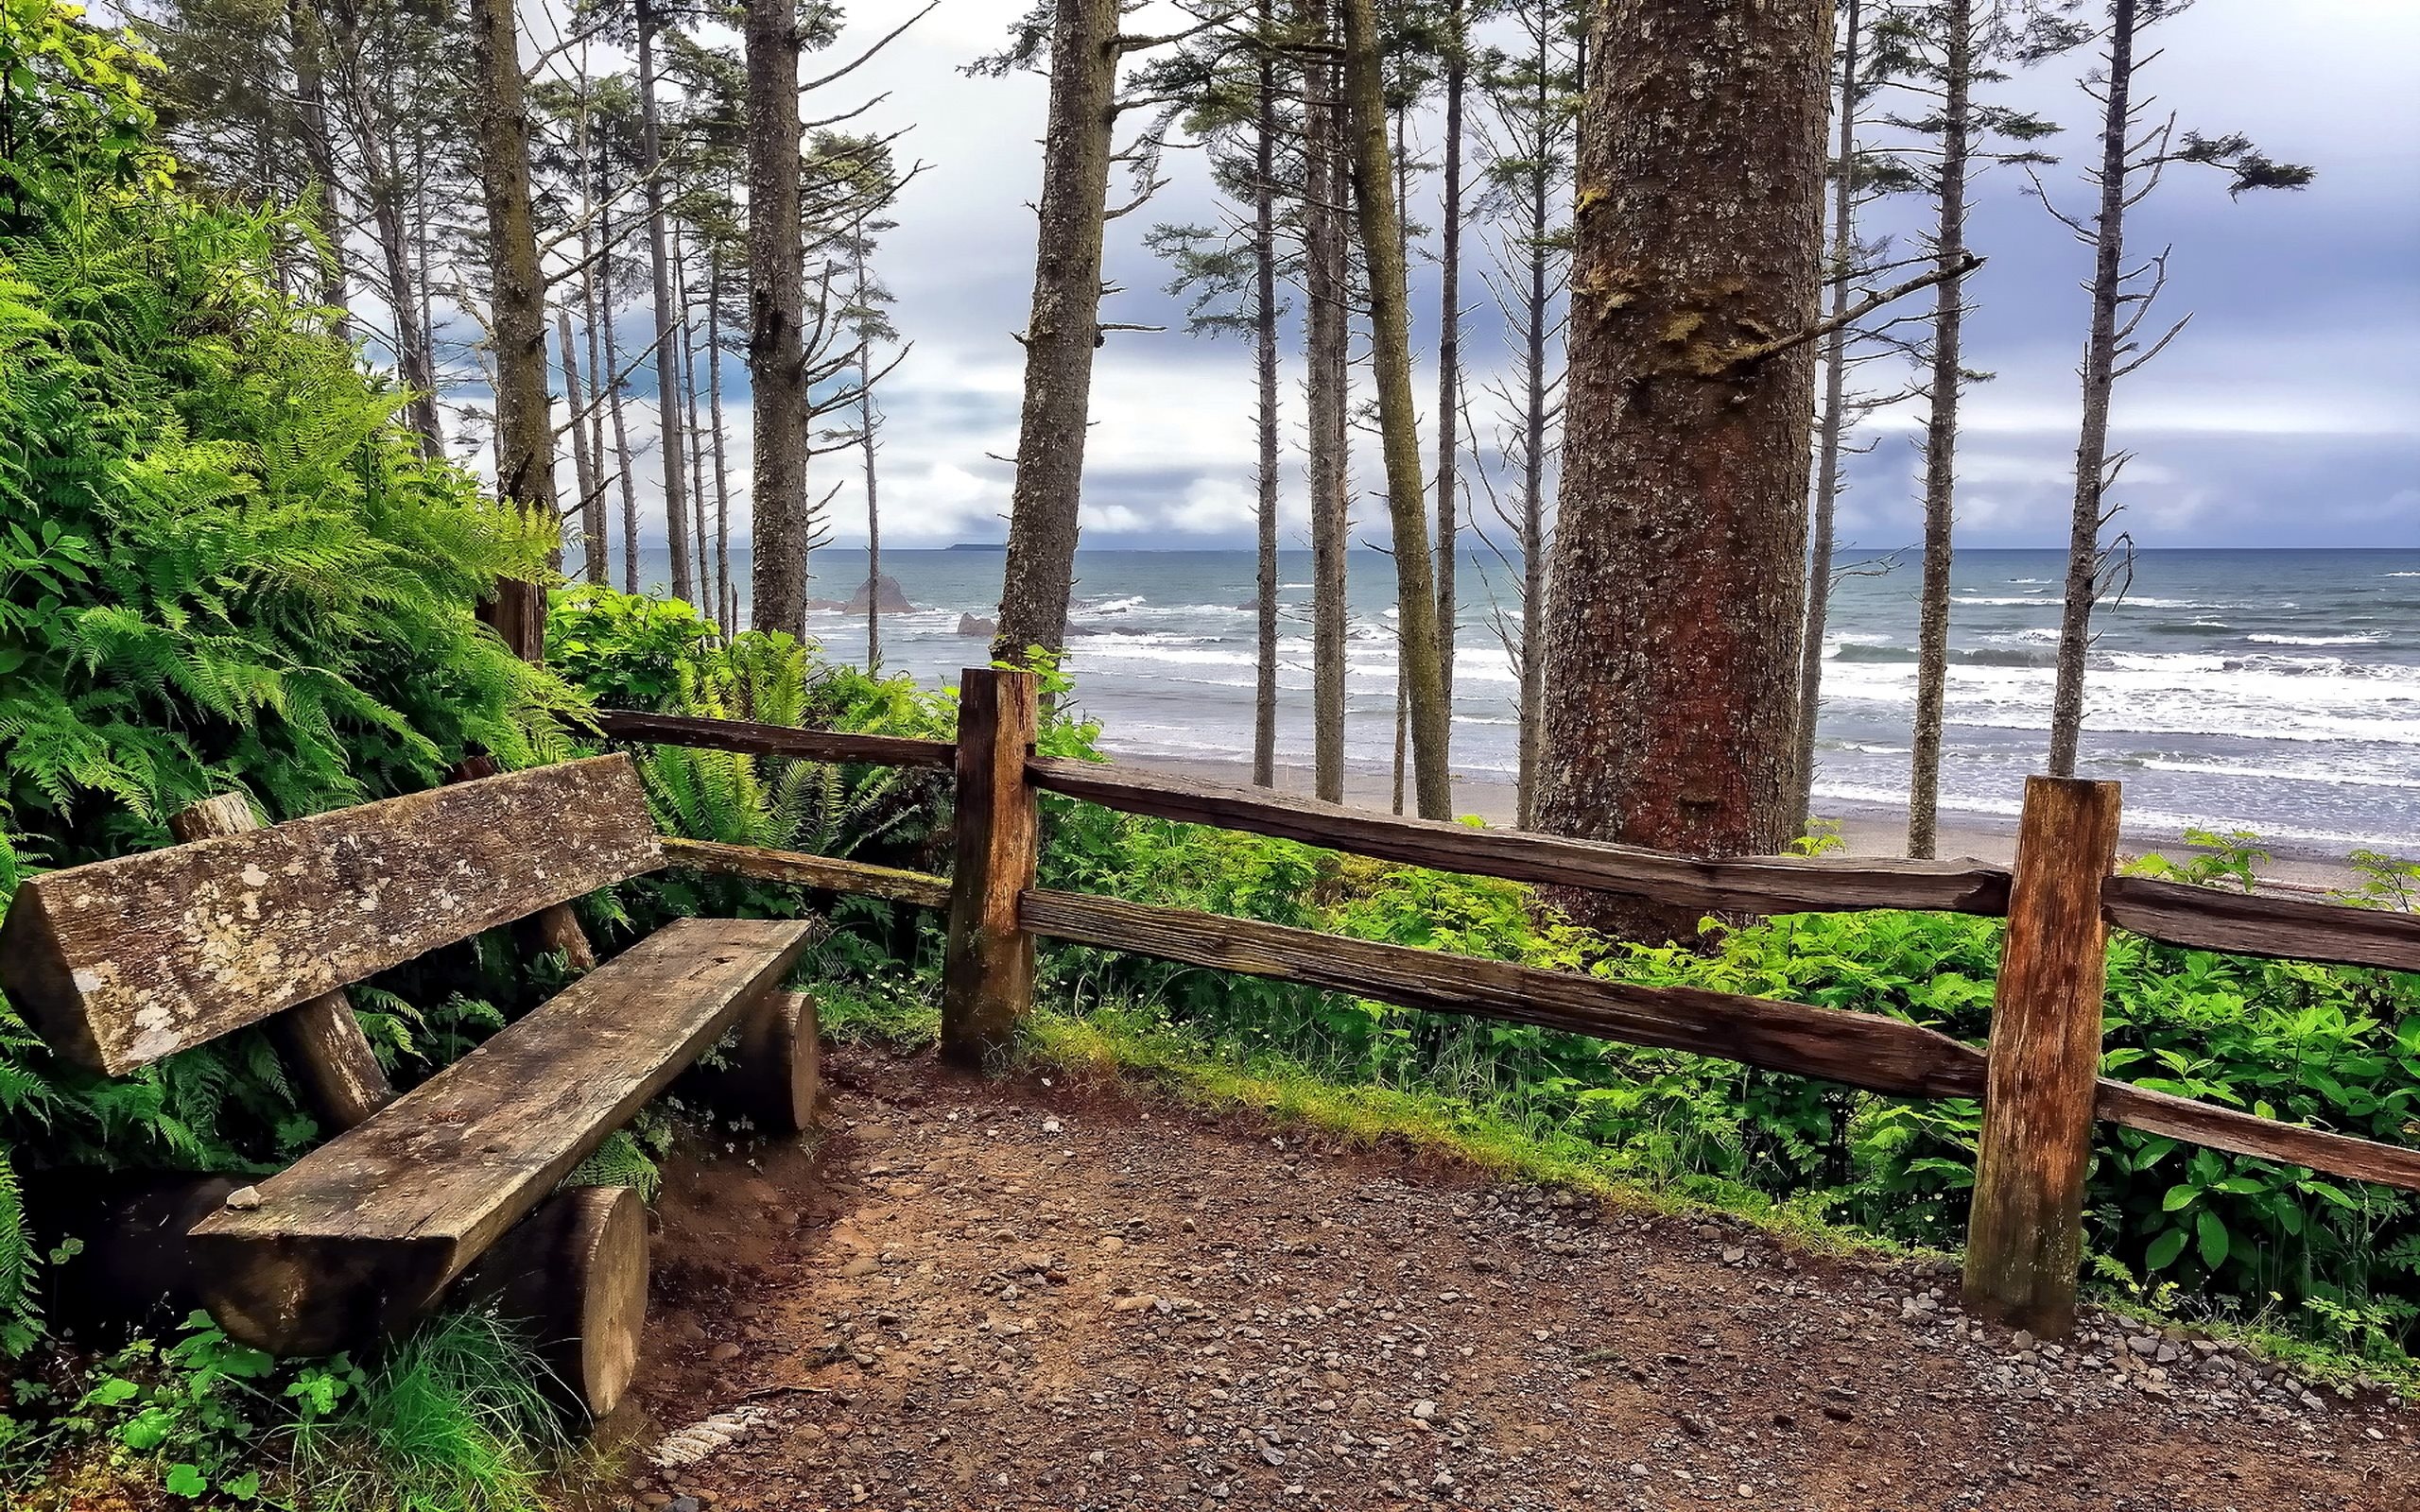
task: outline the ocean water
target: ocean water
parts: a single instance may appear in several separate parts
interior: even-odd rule
[[[2420,851],[2420,550],[2167,551],[2141,553],[2130,592],[2097,613],[2081,775],[2122,781],[2131,827],[2241,826],[2272,841],[2339,851],[2358,844]],[[1254,558],[1247,551],[1081,552],[1068,666],[1110,748],[1137,755],[1248,759],[1252,743]],[[1972,550],[1956,559],[1942,788],[1945,817],[2014,816],[2026,774],[2041,771],[2048,737],[2063,558],[2059,552]],[[1852,578],[1836,593],[1826,643],[1816,790],[1822,811],[1882,810],[1905,804],[1914,684],[1917,571],[1911,558],[1883,576]],[[887,551],[883,565],[917,609],[884,618],[885,663],[935,684],[983,660],[984,643],[957,634],[961,614],[993,612],[1003,559],[997,551]],[[1505,568],[1491,559],[1464,563],[1455,717],[1457,770],[1509,779],[1516,765],[1513,672],[1495,631],[1495,599],[1512,608]],[[1366,768],[1392,765],[1395,676],[1392,561],[1374,551],[1350,558],[1348,758]],[[1310,751],[1309,554],[1283,554],[1280,761],[1307,765]],[[814,594],[844,599],[864,581],[864,552],[832,547],[813,558]],[[812,616],[809,627],[837,660],[863,659],[862,620],[834,611]]]

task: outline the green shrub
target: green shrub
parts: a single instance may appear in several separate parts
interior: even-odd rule
[[[280,211],[244,212],[203,203],[174,189],[137,81],[148,61],[67,8],[30,0],[0,8],[0,909],[26,869],[65,866],[167,843],[166,816],[207,795],[241,789],[275,819],[430,785],[474,747],[521,765],[561,747],[557,720],[579,703],[562,682],[519,662],[475,617],[475,601],[500,576],[543,576],[548,541],[483,496],[462,470],[426,459],[393,421],[401,394],[367,374],[320,312],[281,293],[280,249],[308,245],[308,227]],[[247,1170],[291,1156],[316,1136],[262,1038],[247,1033],[111,1083],[59,1068],[0,1003],[0,1356],[23,1350],[37,1335],[38,1267],[17,1221],[13,1163],[41,1161]],[[468,997],[409,1011],[424,1036],[448,1029]],[[405,1019],[388,1014],[387,1049],[403,1046]]]

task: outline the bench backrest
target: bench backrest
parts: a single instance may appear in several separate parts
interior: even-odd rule
[[[488,929],[663,866],[660,841],[631,758],[615,754],[503,775],[38,876],[20,885],[0,935],[0,982],[55,1050],[87,1067],[116,1075]]]

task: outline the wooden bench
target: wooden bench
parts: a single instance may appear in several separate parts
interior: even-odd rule
[[[811,1005],[777,988],[810,938],[811,924],[794,921],[682,919],[633,945],[399,1099],[390,1092],[341,988],[446,945],[662,867],[662,848],[631,759],[618,754],[481,780],[257,829],[240,798],[181,815],[180,833],[234,829],[167,849],[39,876],[21,885],[0,934],[0,981],[55,1051],[112,1076],[266,1020],[321,1114],[344,1130],[285,1171],[230,1194],[190,1228],[192,1280],[216,1320],[234,1338],[279,1354],[328,1352],[392,1331],[426,1310],[495,1248],[471,1283],[492,1297],[534,1294],[521,1274],[566,1266],[533,1289],[564,1314],[575,1389],[595,1411],[608,1411],[631,1375],[645,1301],[644,1214],[627,1194],[555,1193],[575,1165],[736,1025],[742,1060],[722,1077],[759,1125],[803,1128],[812,1112],[815,1040]]]

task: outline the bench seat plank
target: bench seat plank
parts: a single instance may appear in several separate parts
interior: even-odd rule
[[[753,1001],[775,988],[814,934],[810,921],[687,919],[671,923],[572,986],[361,1125],[258,1185],[259,1206],[217,1211],[191,1230],[214,1314],[232,1336],[278,1353],[320,1353],[406,1321],[721,1035]]]
[[[534,768],[37,876],[20,885],[0,936],[0,980],[53,1048],[88,1068],[115,1076],[540,909],[661,868],[660,840],[631,759],[619,754]]]

